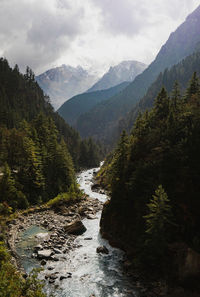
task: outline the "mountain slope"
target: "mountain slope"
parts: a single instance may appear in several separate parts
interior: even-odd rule
[[[52,130],[56,130],[56,133],[59,140],[64,139],[70,154],[73,159],[74,166],[78,171],[83,165],[82,159],[80,163],[81,147],[83,146],[88,147],[88,142],[86,140],[82,141],[78,132],[67,124],[61,116],[58,113],[54,111],[47,96],[45,96],[42,90],[34,79],[34,74],[28,67],[26,75],[22,75],[19,71],[18,67],[11,69],[6,59],[1,58],[0,61],[0,127],[6,127],[6,129],[21,129],[22,122],[25,121],[32,126],[33,121],[38,121],[38,129],[40,129],[39,136],[43,135],[44,138],[48,139],[48,132],[45,136],[45,129],[49,129],[46,127],[51,127]],[[90,142],[89,144],[96,152],[98,155],[98,150],[93,143]],[[3,163],[1,159],[1,144],[0,147],[0,168]],[[91,166],[91,162],[89,161],[90,165],[85,163],[83,167]],[[96,166],[99,160],[96,160]],[[13,144],[13,149],[16,147]]]
[[[169,70],[167,69],[157,77],[156,81],[150,86],[146,94],[135,106],[128,114],[124,120],[124,126],[121,128],[130,131],[139,113],[139,112],[143,112],[148,109],[152,108],[155,98],[158,93],[163,86],[165,87],[168,93],[172,92],[174,85],[174,81],[178,82],[181,94],[187,88],[187,84],[193,73],[196,72],[200,77],[200,51],[189,56],[183,60],[179,63],[173,66]]]
[[[200,188],[200,137],[200,86],[198,78],[194,73],[183,99],[176,93],[169,97],[164,87],[157,96],[152,110],[139,116],[130,136],[123,132],[117,147],[109,157],[101,170],[102,174],[106,181],[110,194],[110,200],[104,206],[100,224],[103,237],[110,240],[112,244],[125,250],[133,268],[140,268],[141,272],[145,271],[149,282],[149,273],[158,280],[165,278],[165,296],[200,296],[199,273],[193,265],[188,273],[188,266],[181,263],[187,263],[188,259],[199,257],[200,245],[194,239],[200,236],[199,226],[200,222],[199,210],[200,206],[199,194]],[[181,286],[184,288],[179,295],[172,291],[168,294],[166,284],[173,287]],[[186,291],[191,289],[192,295]],[[152,284],[152,277],[150,283]]]
[[[74,96],[87,90],[90,86],[94,84],[98,79],[96,75],[90,73],[79,66],[75,68],[68,65],[62,65],[62,66],[51,69],[43,73],[36,77],[38,83],[45,93],[49,95],[51,99],[51,102],[55,109],[56,109],[64,102],[69,98]]]
[[[118,125],[118,121],[144,96],[149,86],[153,83],[160,72],[164,71],[165,68],[172,66],[180,61],[187,56],[191,54],[199,48],[200,38],[200,5],[193,13],[188,16],[184,23],[179,26],[176,31],[171,34],[168,40],[161,49],[156,58],[142,74],[138,75],[132,83],[125,89],[122,92],[103,102],[94,108],[88,113],[81,117],[79,122],[77,124],[77,128],[83,137],[90,135],[92,135],[108,144],[113,144],[113,137],[115,137]]]
[[[73,97],[65,102],[58,110],[58,113],[64,118],[67,123],[71,125],[75,125],[77,120],[80,115],[85,113],[89,111],[91,109],[97,104],[105,100],[106,100],[119,92],[125,88],[129,83],[130,82],[124,82],[114,87],[104,90],[96,91],[88,93],[84,93]]]
[[[88,91],[89,92],[94,92],[92,91],[107,89],[119,84],[125,81],[129,81],[129,82],[133,81],[135,77],[143,71],[148,66],[143,63],[136,61],[124,61],[119,64],[113,67],[110,67],[109,71],[103,75],[103,77],[96,82]]]

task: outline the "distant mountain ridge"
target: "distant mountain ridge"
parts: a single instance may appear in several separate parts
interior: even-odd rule
[[[76,122],[79,117],[80,116],[85,113],[92,109],[95,105],[106,100],[124,89],[129,83],[130,82],[124,82],[114,87],[104,90],[100,90],[92,92],[80,94],[76,96],[75,96],[68,100],[58,109],[58,113],[62,116],[67,123],[73,126],[76,126]]]
[[[77,124],[77,128],[83,137],[92,136],[103,141],[106,144],[112,145],[116,137],[118,128],[120,125],[119,120],[124,117],[145,94],[149,87],[156,79],[160,72],[164,71],[164,69],[173,66],[189,55],[198,50],[200,46],[200,5],[196,10],[187,17],[185,21],[179,26],[175,32],[171,33],[169,38],[165,44],[163,45],[156,58],[142,74],[138,75],[132,83],[120,93],[105,101],[92,109],[89,113],[82,115]]]
[[[84,92],[96,82],[98,78],[95,74],[91,73],[80,66],[74,67],[67,65],[62,64],[62,66],[50,69],[40,75],[36,76],[36,80],[45,93],[50,96],[51,103],[56,110],[62,103],[64,103],[68,99],[76,95]]]
[[[88,91],[88,92],[92,92],[93,91],[107,89],[119,84],[125,81],[129,81],[129,82],[133,81],[136,76],[142,72],[143,72],[147,65],[141,62],[135,61],[130,61],[123,61],[117,65],[110,68],[103,76],[103,77],[98,80]]]

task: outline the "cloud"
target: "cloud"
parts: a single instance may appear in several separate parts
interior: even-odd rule
[[[182,19],[188,11],[194,8],[195,4],[198,5],[198,0],[167,0],[169,1],[152,0],[151,2],[148,0],[92,0],[95,5],[100,8],[102,14],[103,22],[103,26],[113,34],[120,34],[124,35],[133,36],[137,35],[144,30],[148,30],[149,28],[154,26],[158,21],[161,26],[161,20],[163,23],[167,20],[169,21]]]
[[[78,36],[82,34],[82,30],[81,21],[84,17],[84,10],[80,5],[78,8],[70,4],[69,1],[39,0],[32,0],[28,1],[24,0],[10,0],[1,2],[0,16],[1,22],[0,39],[3,49],[2,51],[4,56],[6,56],[11,63],[18,63],[23,70],[28,65],[37,70],[41,69],[56,61],[63,53],[69,50],[74,39]]]
[[[188,14],[192,12],[199,4],[199,0],[109,0],[0,0],[0,18],[1,22],[0,31],[0,54],[6,57],[12,66],[17,63],[23,72],[28,64],[34,71],[37,74],[55,66],[62,64],[69,64],[73,66],[80,64],[88,68],[92,68],[98,71],[105,71],[110,65],[114,65],[124,60],[132,59],[147,63],[151,62],[168,38],[170,33],[176,29],[184,20]]]

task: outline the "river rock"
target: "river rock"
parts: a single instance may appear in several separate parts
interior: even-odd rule
[[[60,280],[67,279],[67,278],[71,278],[72,277],[72,273],[67,273],[66,275],[62,275],[60,276]]]
[[[100,186],[99,184],[95,183],[91,186],[91,188],[94,192],[94,190],[99,190]]]
[[[47,233],[38,233],[35,237],[40,240],[45,240],[49,239],[49,234]]]
[[[52,250],[57,254],[62,254],[62,253],[59,249],[55,248]]]
[[[43,266],[46,265],[47,261],[46,263],[46,260],[43,259],[41,262],[42,267]]]
[[[87,218],[91,220],[96,219],[98,218],[94,215],[92,214],[87,214]]]
[[[78,220],[75,220],[70,223],[65,225],[64,228],[65,231],[70,234],[76,235],[80,235],[84,233],[87,229],[86,228],[81,221],[82,220],[76,219]]]
[[[109,250],[104,246],[99,246],[98,248],[97,246],[96,252],[99,253],[105,254],[109,254]]]
[[[51,271],[52,270],[56,267],[50,266],[48,266],[47,269]]]
[[[58,258],[54,256],[53,256],[49,258],[52,259],[50,260],[57,262],[55,261],[59,261],[59,258]]]
[[[37,258],[42,259],[50,259],[53,254],[53,251],[49,249],[44,249],[46,250],[38,251],[37,254]]]
[[[43,250],[43,246],[39,244],[38,245],[34,247],[34,251],[36,251]]]

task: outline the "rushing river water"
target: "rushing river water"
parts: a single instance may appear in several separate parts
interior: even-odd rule
[[[59,282],[59,286],[55,289],[55,285],[51,284],[46,285],[45,289],[48,294],[52,293],[56,296],[63,297],[88,297],[92,296],[99,297],[120,297],[139,296],[135,288],[131,283],[130,278],[123,274],[122,265],[123,252],[110,246],[109,243],[102,238],[99,232],[99,225],[101,213],[97,213],[97,219],[92,220],[86,219],[83,220],[83,224],[87,227],[87,231],[82,235],[76,237],[75,241],[80,247],[73,250],[66,254],[64,259],[54,263],[54,270],[64,275],[68,272],[72,273],[72,277]],[[77,179],[81,189],[92,198],[97,198],[104,203],[107,199],[106,195],[93,192],[91,189],[93,173],[99,169],[95,169],[87,170],[78,175]],[[96,248],[101,245],[105,245],[109,251],[108,255],[96,253]],[[24,263],[25,269],[30,270],[30,263]],[[36,233],[37,233],[37,228],[31,231]],[[47,272],[45,271],[40,275],[43,276]],[[25,231],[30,233],[30,229]],[[31,262],[33,267],[35,262]],[[42,232],[39,228],[38,232]],[[22,245],[23,240],[21,242]]]

